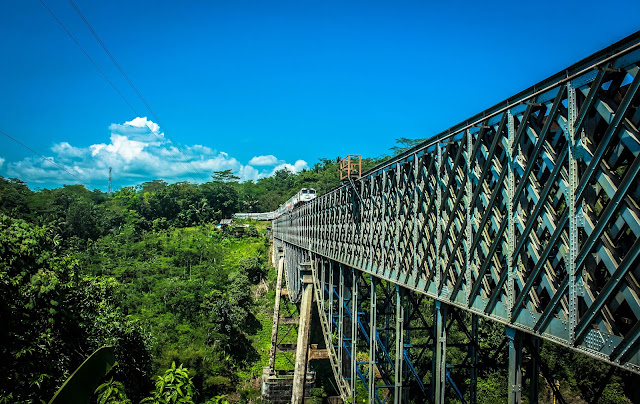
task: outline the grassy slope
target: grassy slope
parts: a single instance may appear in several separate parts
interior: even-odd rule
[[[137,242],[119,240],[117,236],[109,236],[99,240],[91,251],[82,257],[88,271],[95,275],[114,276],[121,284],[121,300],[130,316],[142,322],[156,340],[156,373],[160,374],[170,361],[184,362],[194,376],[199,372],[194,363],[204,364],[203,360],[211,355],[211,349],[206,342],[207,332],[195,317],[191,319],[185,316],[185,310],[178,310],[181,304],[190,304],[186,312],[201,311],[199,304],[205,294],[213,288],[221,288],[230,281],[226,280],[239,270],[239,263],[242,259],[259,255],[264,264],[268,265],[265,244],[267,222],[252,222],[252,226],[256,228],[262,237],[242,237],[224,236],[211,226],[181,228],[146,234]],[[268,361],[274,296],[275,272],[270,266],[266,280],[250,287],[255,300],[250,309],[260,324],[255,330],[255,335],[248,331],[245,335],[259,355],[259,359],[245,365],[235,363],[212,365],[227,367],[239,378],[240,386],[234,385],[244,398],[259,397],[260,385],[256,383]]]

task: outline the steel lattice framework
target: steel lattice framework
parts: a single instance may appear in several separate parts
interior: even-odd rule
[[[640,374],[640,237],[640,92],[640,33],[636,33],[542,82],[444,132],[365,173],[361,177],[273,221],[274,240],[298,248],[299,254],[325,258],[439,301],[544,338]],[[291,266],[287,278],[292,298],[298,293],[295,265]]]

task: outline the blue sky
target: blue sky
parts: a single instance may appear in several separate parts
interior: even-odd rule
[[[320,158],[332,158],[352,153],[372,157],[387,154],[398,137],[419,138],[431,136],[487,108],[639,29],[640,2],[570,1],[504,2],[354,1],[121,1],[73,0],[156,113],[155,119],[122,77],[67,0],[44,0],[131,104],[133,112],[62,29],[39,0],[2,1],[0,16],[0,130],[68,169],[91,188],[107,189],[108,167],[112,166],[116,188],[154,179],[205,181],[214,170],[232,169],[245,180],[270,175],[276,168],[302,169],[313,166]],[[78,183],[77,179],[0,135],[0,176],[23,178],[33,189]]]

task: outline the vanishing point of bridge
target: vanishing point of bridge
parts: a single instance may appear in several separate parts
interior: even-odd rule
[[[640,176],[640,33],[636,33],[497,105],[437,135],[360,176],[350,176],[343,186],[273,221],[274,261],[287,286],[276,298],[287,295],[290,303],[300,303],[292,402],[300,402],[308,353],[310,314],[315,301],[326,350],[341,398],[358,397],[373,403],[414,401],[444,403],[445,390],[453,397],[460,393],[449,372],[456,367],[467,373],[469,401],[475,402],[478,365],[492,359],[493,353],[479,350],[478,334],[482,324],[493,322],[504,325],[509,364],[507,389],[510,404],[520,402],[524,394],[537,403],[539,373],[556,389],[539,356],[541,340],[552,342],[635,373],[640,373]],[[447,331],[453,322],[462,330],[466,341],[447,344]],[[455,349],[460,353],[452,364],[446,352]],[[419,372],[429,362],[430,378]],[[277,320],[272,355],[277,352]]]

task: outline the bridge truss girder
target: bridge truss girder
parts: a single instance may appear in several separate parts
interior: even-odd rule
[[[534,335],[640,374],[640,180],[640,34],[636,33],[525,91],[464,122],[364,174],[358,181],[330,192],[274,221],[274,238],[452,306],[501,323],[519,331]]]

